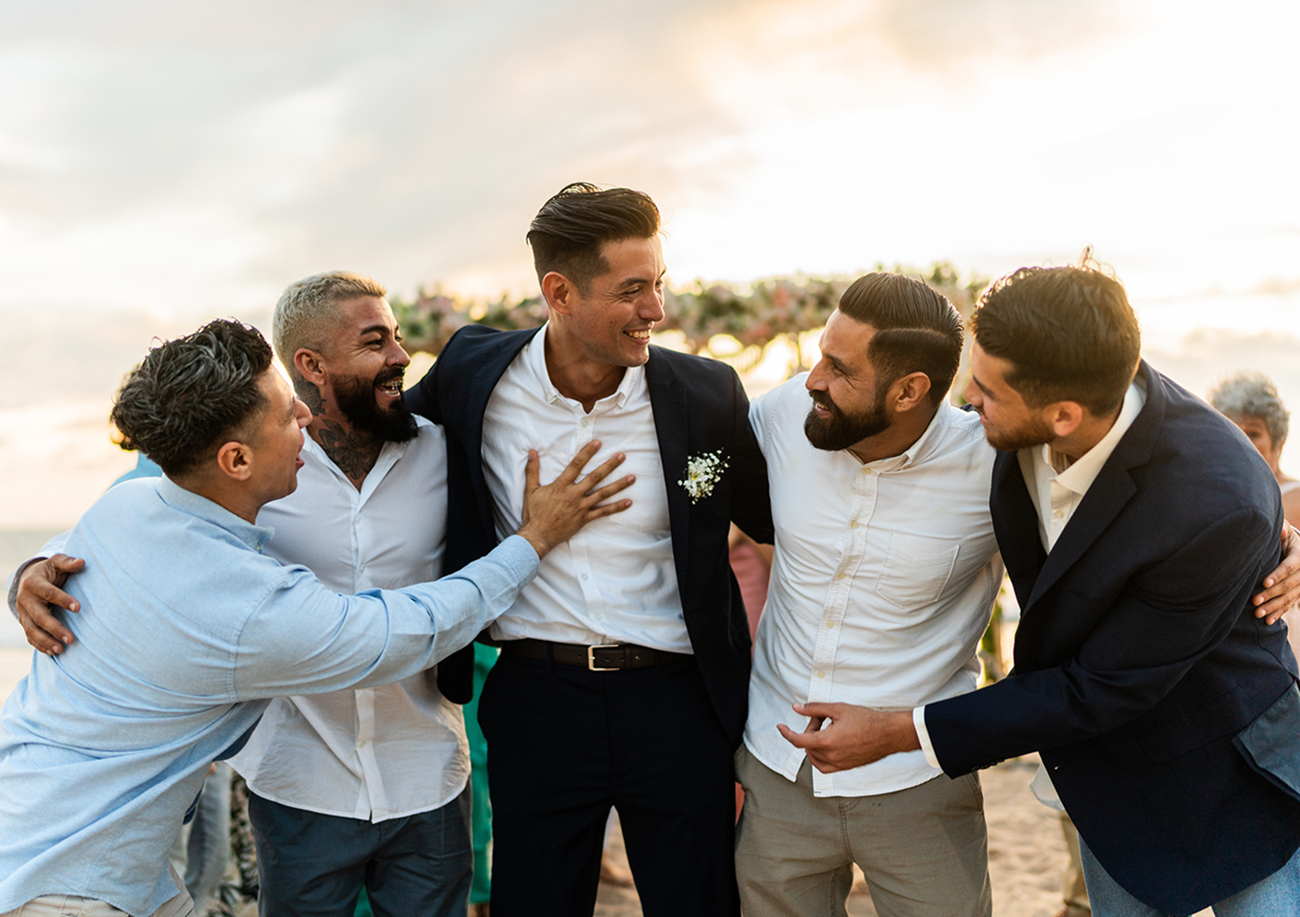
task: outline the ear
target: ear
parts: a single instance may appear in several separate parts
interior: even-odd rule
[[[316,351],[303,347],[296,351],[293,358],[294,367],[303,378],[319,387],[325,383],[325,374],[322,356]]]
[[[1068,437],[1078,429],[1087,415],[1086,409],[1076,402],[1070,401],[1062,401],[1047,405],[1043,410],[1043,418],[1053,430],[1058,439]]]
[[[931,387],[931,381],[926,373],[918,371],[897,379],[891,386],[889,399],[895,413],[904,413],[916,408],[924,401],[928,401],[928,397]]]
[[[217,464],[221,472],[230,480],[242,482],[248,480],[252,472],[252,456],[251,449],[246,444],[235,441],[229,441],[222,445],[217,452]]]
[[[574,291],[574,286],[565,276],[552,270],[543,277],[541,284],[543,295],[551,309],[563,316],[570,313]]]

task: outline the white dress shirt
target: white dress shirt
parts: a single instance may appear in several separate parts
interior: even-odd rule
[[[1023,477],[1036,511],[1040,541],[1049,554],[1117,445],[1136,419],[1145,403],[1145,382],[1139,377],[1129,386],[1115,423],[1100,441],[1072,463],[1067,457],[1050,449],[1047,444],[1020,450],[1017,454]],[[1064,809],[1045,769],[1041,765],[1030,787],[1036,797],[1044,804],[1059,811]],[[914,720],[923,750],[928,760],[937,767],[938,762],[924,724],[923,707],[914,711]]]
[[[452,800],[465,788],[469,773],[468,745],[460,706],[447,701],[421,672],[402,681],[377,687],[274,699],[244,749],[230,761],[256,794],[282,804],[313,812],[377,822],[435,809]],[[390,589],[439,577],[445,541],[446,491],[445,438],[442,429],[418,417],[419,435],[408,443],[386,443],[359,491],[310,436],[305,441],[296,492],[262,508],[257,521],[275,529],[263,552],[283,562],[308,566],[328,588],[348,595],[375,588]]]
[[[760,762],[793,781],[805,755],[778,734],[778,722],[800,732],[808,722],[791,711],[792,702],[838,702],[896,711],[974,690],[980,667],[975,654],[1003,576],[987,504],[994,451],[985,443],[978,417],[943,403],[923,435],[901,455],[864,464],[848,450],[829,452],[811,446],[802,428],[811,404],[802,374],[753,402],[750,417],[768,464],[776,539],[772,582],[757,636],[744,743]],[[918,785],[940,774],[919,751],[892,755],[872,764],[832,774],[811,771],[816,796],[861,796],[887,793]]]
[[[538,577],[522,590],[515,606],[495,622],[490,635],[499,641],[532,638],[579,645],[626,642],[677,653],[692,653],[682,613],[672,549],[666,487],[644,366],[628,368],[616,391],[585,412],[581,404],[560,394],[551,380],[545,362],[545,325],[515,358],[496,385],[484,415],[482,457],[486,480],[493,499],[495,527],[500,539],[516,531],[521,523],[524,471],[529,449],[538,450],[541,482],[556,479],[579,449],[595,438],[602,442],[601,450],[586,466],[591,470],[618,451],[627,457],[606,482],[634,473],[637,482],[618,497],[632,499],[631,509],[592,522],[543,559]]]

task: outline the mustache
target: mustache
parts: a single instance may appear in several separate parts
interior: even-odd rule
[[[382,371],[376,375],[374,382],[377,385],[396,379],[400,381],[404,380],[405,367],[395,367]]]
[[[809,396],[816,404],[833,413],[839,413],[838,407],[833,401],[826,392],[814,390],[808,392]]]

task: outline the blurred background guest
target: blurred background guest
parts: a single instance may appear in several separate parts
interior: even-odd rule
[[[1289,430],[1289,415],[1272,381],[1261,373],[1245,371],[1232,375],[1211,390],[1207,398],[1212,406],[1234,422],[1252,442],[1269,465],[1280,486],[1285,518],[1293,527],[1300,528],[1300,480],[1290,477],[1281,470],[1279,461]],[[1300,628],[1292,627],[1289,635],[1292,648],[1300,657]]]

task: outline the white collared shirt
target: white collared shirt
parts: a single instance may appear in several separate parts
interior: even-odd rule
[[[1119,442],[1140,413],[1146,399],[1145,382],[1138,377],[1129,387],[1115,422],[1099,442],[1071,464],[1067,456],[1055,452],[1047,445],[1020,450],[1016,456],[1036,511],[1040,540],[1045,550],[1049,554]],[[1040,764],[1030,788],[1040,803],[1059,811],[1064,808],[1044,766]]]
[[[390,685],[274,699],[247,744],[230,762],[256,794],[279,803],[314,812],[377,822],[435,809],[452,800],[465,788],[469,772],[468,748],[460,706],[448,702],[421,673]],[[263,507],[258,524],[273,526],[275,534],[263,550],[282,562],[306,565],[328,588],[348,595],[375,588],[395,588],[439,577],[445,541],[446,491],[445,438],[442,429],[418,417],[419,434],[412,442],[386,443],[359,491],[309,436],[305,441],[296,492]]]
[[[1054,452],[1046,445],[1019,450],[1017,456],[1028,491],[1036,511],[1040,540],[1049,554],[1117,445],[1136,419],[1146,401],[1145,381],[1138,376],[1128,389],[1115,423],[1098,443],[1072,463],[1064,456]],[[1041,765],[1030,787],[1040,802],[1059,811],[1063,808],[1045,769]],[[924,721],[924,707],[914,710],[914,721],[923,750],[930,763],[939,766]]]
[[[602,442],[601,450],[586,466],[591,470],[618,451],[627,457],[606,482],[634,473],[637,482],[618,497],[632,499],[630,510],[594,521],[543,558],[538,577],[522,590],[515,606],[494,623],[490,635],[499,641],[532,638],[579,645],[627,642],[676,653],[692,653],[684,621],[674,563],[665,480],[644,366],[628,368],[615,393],[596,402],[590,413],[555,389],[545,364],[545,325],[514,359],[497,384],[484,412],[482,453],[485,477],[492,496],[497,536],[503,539],[520,527],[525,467],[529,448],[539,451],[541,482],[553,481],[581,448],[595,438]]]
[[[776,543],[770,592],[757,635],[744,742],[752,754],[771,769],[794,781],[805,754],[778,734],[778,722],[800,732],[808,721],[791,710],[792,702],[839,702],[897,711],[974,690],[980,668],[975,654],[1003,576],[987,504],[994,452],[985,442],[978,417],[943,403],[923,435],[901,455],[864,464],[848,450],[829,452],[812,447],[802,429],[811,401],[804,387],[805,373],[751,403],[751,421],[768,464]],[[865,796],[897,791],[930,780],[940,772],[918,751],[892,755],[872,764],[837,773],[811,772],[816,796]]]

